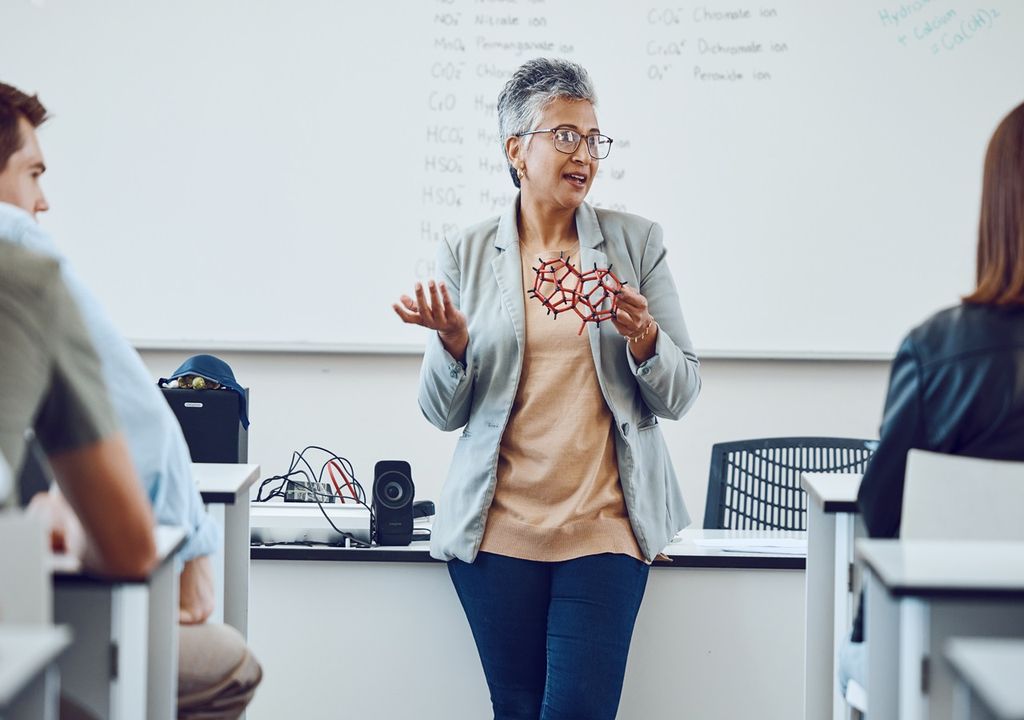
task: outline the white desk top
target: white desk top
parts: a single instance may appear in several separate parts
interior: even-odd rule
[[[988,597],[1003,596],[1024,598],[1024,544],[1016,542],[860,540],[856,543],[857,556],[879,577],[893,596],[970,597]]]
[[[679,532],[679,541],[671,543],[662,551],[672,559],[655,561],[655,565],[669,567],[690,567],[768,569],[805,569],[806,558],[801,555],[726,551],[715,547],[703,547],[694,542],[701,539],[751,539],[756,538],[806,540],[806,532],[797,531],[710,530],[691,528]],[[417,541],[408,546],[389,546],[366,549],[295,545],[254,546],[250,552],[253,560],[356,560],[382,562],[438,562],[429,557],[429,541]]]
[[[259,464],[201,463],[193,463],[193,476],[204,501],[208,503],[214,502],[228,504],[233,504],[238,495],[249,488],[259,477],[260,468]],[[247,492],[244,496],[247,502],[248,498]]]
[[[72,555],[60,554],[49,555],[51,572],[56,580],[63,582],[85,582],[105,584],[132,583],[144,583],[148,579],[130,578],[122,578],[95,574],[83,568],[80,559]],[[186,533],[184,529],[176,526],[158,526],[155,530],[155,536],[158,560],[154,570],[170,560],[184,542]]]
[[[857,503],[857,494],[863,475],[859,473],[844,474],[840,473],[801,473],[801,484],[812,500],[823,507],[825,513],[848,512],[858,513]]]
[[[807,533],[803,531],[773,530],[721,530],[694,528],[688,528],[681,531],[662,552],[671,557],[684,555],[691,556],[737,556],[763,556],[771,553],[722,550],[717,544],[728,545],[731,540],[739,541],[733,547],[740,548],[744,542],[763,540],[765,545],[775,540],[795,541],[802,542],[805,555]],[[701,544],[702,541],[712,541],[717,546],[706,546]]]
[[[0,710],[8,706],[25,687],[29,683],[71,643],[71,633],[66,626],[0,625]]]
[[[956,638],[949,641],[946,652],[947,658],[958,674],[999,720],[1024,720],[1024,640],[977,638]]]

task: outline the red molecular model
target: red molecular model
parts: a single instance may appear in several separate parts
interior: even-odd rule
[[[538,299],[556,319],[558,313],[571,309],[583,320],[578,335],[582,333],[587,322],[598,323],[616,316],[618,301],[618,296],[624,283],[612,273],[611,268],[600,269],[595,265],[593,270],[582,272],[572,264],[570,256],[545,260],[539,258],[540,266],[533,268],[536,275],[533,289],[529,291],[531,296]]]

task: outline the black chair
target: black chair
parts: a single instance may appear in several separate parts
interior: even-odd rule
[[[714,444],[712,454],[704,522],[704,529],[751,529],[806,530],[806,494],[800,483],[800,473],[807,472],[862,473],[878,441],[858,439],[822,437],[791,437],[747,440]]]

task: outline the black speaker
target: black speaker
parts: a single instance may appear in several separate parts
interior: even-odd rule
[[[413,503],[415,490],[409,463],[402,461],[380,461],[375,464],[372,503],[375,519],[374,539],[377,545],[388,546],[404,546],[411,544],[413,531]]]
[[[247,431],[240,421],[240,396],[236,392],[224,390],[198,390],[182,388],[160,388],[178,420],[188,445],[193,462],[208,463],[247,463],[248,441]],[[247,399],[249,389],[245,389]]]

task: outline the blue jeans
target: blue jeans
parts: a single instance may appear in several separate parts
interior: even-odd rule
[[[611,720],[616,716],[633,627],[645,589],[649,568],[646,564],[623,554],[602,554],[559,562],[536,562],[480,552],[472,565],[453,559],[447,566],[473,633],[489,688],[495,720]]]

